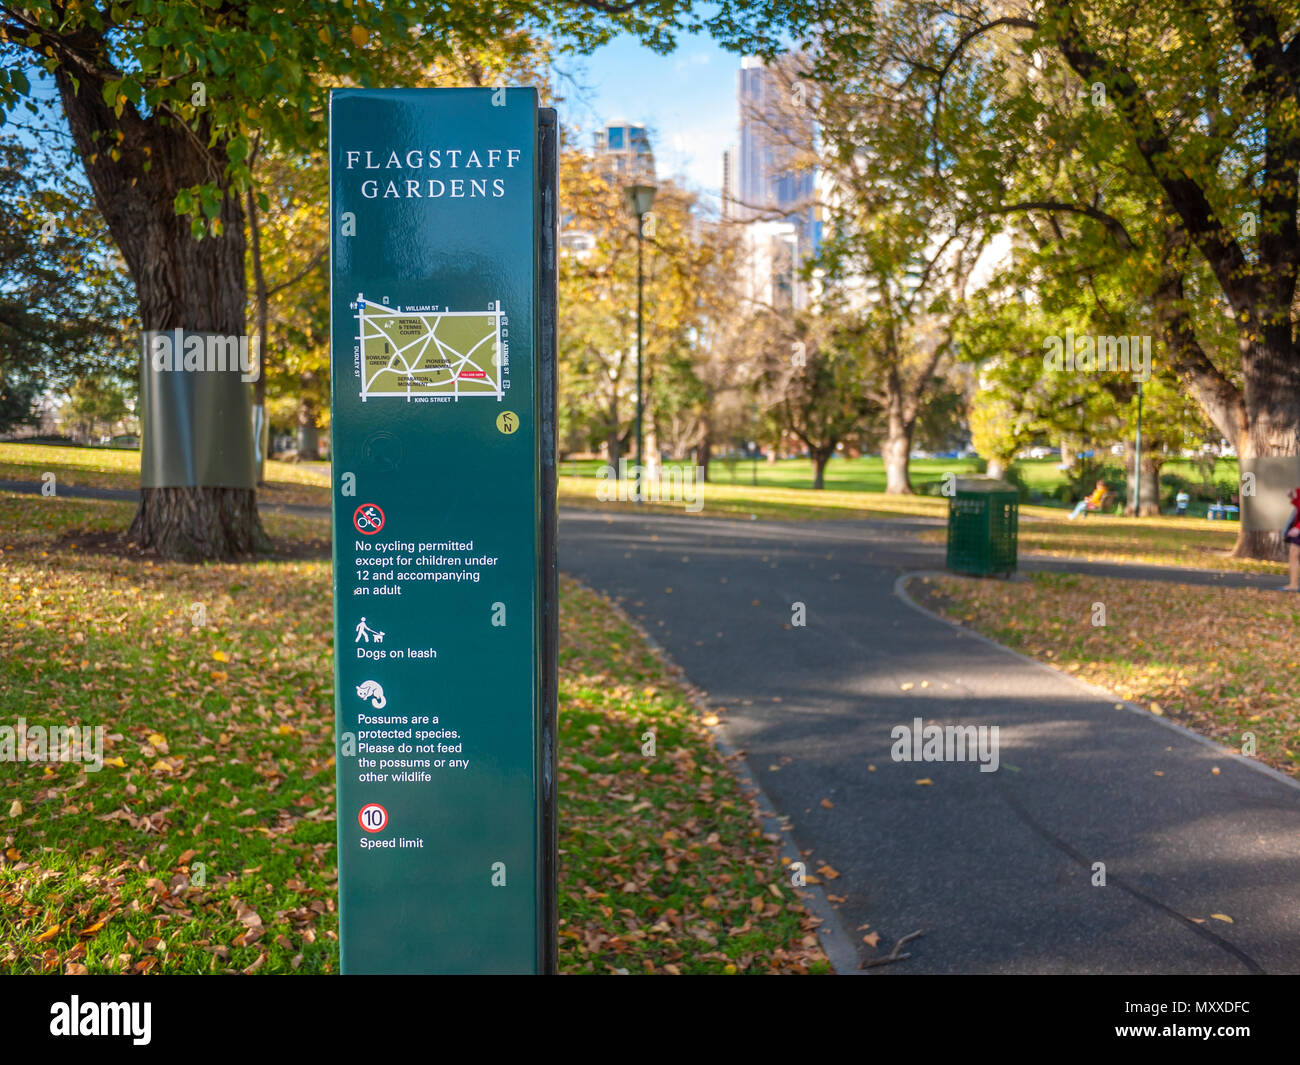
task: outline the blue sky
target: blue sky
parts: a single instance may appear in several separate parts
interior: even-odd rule
[[[620,118],[645,124],[649,128],[659,176],[676,178],[706,194],[707,202],[716,202],[721,178],[721,152],[737,140],[736,72],[740,65],[740,56],[723,50],[707,37],[681,37],[676,52],[662,57],[641,46],[634,38],[621,37],[586,57],[564,58],[556,66],[573,77],[560,83],[562,94],[569,98],[560,105],[560,119],[567,125],[580,125],[581,145],[590,148],[592,133],[604,122]]]

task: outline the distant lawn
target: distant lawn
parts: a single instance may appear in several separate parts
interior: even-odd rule
[[[124,530],[134,510],[128,502],[33,497],[0,492],[0,725],[103,725],[107,731],[104,768],[89,773],[73,762],[0,761],[0,973],[331,973],[338,965],[331,577],[327,521],[272,513],[265,519],[281,557],[245,564],[174,565],[105,551],[104,534]],[[779,838],[763,835],[755,808],[712,746],[709,727],[659,658],[614,606],[571,580],[561,581],[560,790],[560,958],[564,972],[748,973],[829,971],[811,917],[781,869]],[[647,728],[656,732],[657,756],[640,753]]]
[[[0,444],[0,480],[41,481],[46,473],[54,473],[56,490],[61,485],[133,490],[139,489],[140,454],[139,450],[65,446],[13,442]],[[266,486],[259,490],[259,499],[265,502],[330,506],[328,465],[313,463],[298,464],[271,461],[266,464]]]
[[[714,459],[708,468],[711,482],[720,486],[731,485],[770,488],[811,489],[814,477],[813,464],[809,459],[784,459],[771,463],[746,459]],[[884,493],[886,482],[883,460],[878,457],[843,458],[836,456],[829,461],[825,474],[826,491]],[[977,459],[913,459],[909,465],[913,487],[919,492],[923,484],[941,481],[945,473],[951,472],[959,476],[968,476],[977,470]],[[560,465],[560,475],[568,477],[596,477],[597,471],[606,464],[599,460],[564,461]],[[690,468],[690,463],[668,462],[664,468]]]
[[[1027,583],[946,577],[913,580],[910,592],[970,628],[1190,727],[1230,747],[1240,749],[1245,732],[1253,734],[1259,759],[1294,776],[1300,776],[1300,720],[1294,695],[1300,628],[1300,596],[1272,591],[1183,585],[1056,574],[1033,574]],[[1098,603],[1104,606],[1104,625],[1093,625]]]

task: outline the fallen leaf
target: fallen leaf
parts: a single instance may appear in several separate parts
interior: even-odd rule
[[[912,690],[915,685],[911,682],[907,682],[900,685],[901,690],[906,691]]]
[[[915,781],[915,784],[919,786],[933,786],[933,781],[929,778],[922,778]]]
[[[11,804],[9,808],[8,815],[11,817],[17,817],[23,815],[23,807],[20,800],[15,799]]]
[[[879,932],[872,932],[863,936],[863,942],[866,943],[873,948],[877,947],[880,937]]]
[[[823,798],[820,802],[820,804],[823,808],[830,809],[834,809],[834,803],[828,798]]]
[[[1225,914],[1217,913],[1212,913],[1210,916],[1215,919],[1228,923],[1235,923],[1231,917]]]

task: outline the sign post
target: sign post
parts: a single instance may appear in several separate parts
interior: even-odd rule
[[[330,108],[332,422],[336,736],[341,960],[344,973],[553,973],[556,921],[555,793],[556,625],[555,498],[555,275],[557,128],[553,111],[539,108],[534,89],[335,90]]]

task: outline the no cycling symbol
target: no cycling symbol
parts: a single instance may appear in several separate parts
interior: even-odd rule
[[[381,508],[373,504],[363,504],[354,510],[353,523],[358,532],[367,535],[373,535],[377,533],[384,527],[385,517]]]

